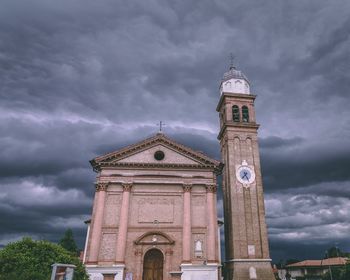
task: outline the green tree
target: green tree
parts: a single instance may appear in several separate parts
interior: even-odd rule
[[[79,254],[78,249],[74,239],[73,233],[71,229],[67,229],[65,233],[64,234],[63,238],[60,240],[59,245],[60,245],[67,250],[77,255]]]
[[[344,269],[343,276],[342,274],[343,279],[341,280],[346,280],[350,279],[350,262],[348,263],[347,263]]]
[[[296,259],[287,259],[285,263],[285,265],[288,265],[300,262],[300,260]]]
[[[340,267],[331,267],[332,278],[329,271],[321,278],[324,280],[332,280],[330,279],[337,280],[349,280],[350,278],[350,263],[349,263],[344,266]]]
[[[60,246],[46,241],[34,241],[30,238],[24,238],[20,241],[11,243],[1,250],[0,251],[0,280],[49,280],[51,276],[52,267],[50,266],[54,263],[62,263],[73,264],[77,266],[74,275],[74,280],[87,280],[88,278],[84,267],[77,257],[72,255],[72,254]]]
[[[344,256],[344,253],[340,251],[340,249],[334,246],[334,247],[329,248],[326,252],[325,254],[325,258],[329,258],[340,257]]]

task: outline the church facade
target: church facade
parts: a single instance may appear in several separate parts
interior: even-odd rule
[[[221,264],[225,263],[225,280],[249,280],[253,279],[270,280],[274,279],[271,267],[265,218],[265,212],[257,135],[258,125],[255,118],[254,103],[256,96],[250,93],[249,81],[241,71],[232,66],[229,71],[225,73],[220,86],[220,95],[217,108],[220,118],[220,131],[218,137],[221,148],[222,162],[210,158],[202,153],[180,144],[161,133],[125,148],[93,159],[90,163],[97,175],[95,196],[91,221],[88,226],[87,237],[84,252],[84,263],[92,280],[169,280],[173,279],[190,280],[214,280],[221,279]],[[217,176],[223,174],[223,194],[225,229],[225,246],[226,260],[221,261],[216,202]]]
[[[169,279],[218,279],[220,261],[216,198],[216,178],[222,167],[221,163],[189,148],[179,144],[159,132],[157,135],[118,151],[91,160],[94,170],[98,172],[92,218],[88,233],[84,262],[91,278],[95,280],[110,279],[156,280]]]

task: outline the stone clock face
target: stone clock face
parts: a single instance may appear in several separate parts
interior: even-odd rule
[[[245,164],[241,164],[243,165],[238,166],[236,170],[236,176],[239,182],[245,185],[248,185],[254,182],[255,180],[255,173],[253,169],[247,165]]]

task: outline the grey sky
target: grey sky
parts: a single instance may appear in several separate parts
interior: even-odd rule
[[[261,126],[259,130],[268,223],[272,255],[276,261],[280,258],[295,257],[302,258],[321,257],[325,249],[337,243],[344,250],[350,251],[350,171],[350,115],[349,111],[350,97],[350,1],[302,1],[137,1],[47,0],[25,1],[3,0],[0,5],[0,213],[0,245],[27,235],[57,241],[67,227],[72,227],[81,247],[85,237],[85,225],[81,222],[90,216],[92,205],[94,174],[88,162],[92,158],[150,136],[157,131],[156,123],[161,119],[167,124],[165,131],[171,138],[220,159],[217,137],[219,121],[215,110],[219,97],[218,87],[223,73],[228,69],[230,51],[234,53],[236,66],[246,74],[257,97],[256,104],[257,118]]]

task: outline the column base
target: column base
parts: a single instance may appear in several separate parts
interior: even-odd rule
[[[242,280],[249,280],[253,279],[264,280],[276,280],[273,273],[271,264],[269,259],[234,259],[226,262],[225,266],[224,279],[231,280],[235,279]]]
[[[115,275],[113,280],[123,280],[123,276],[125,267],[125,265],[102,266],[91,265],[86,265],[86,270],[89,275],[89,279],[92,280],[104,280],[104,275]]]
[[[218,270],[219,264],[217,263],[210,263],[212,264],[203,265],[183,264],[181,264],[181,270],[182,274],[181,276],[181,280],[218,280]]]

